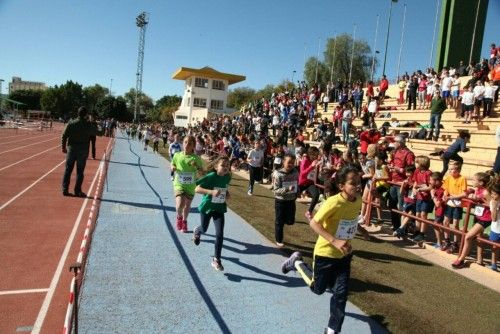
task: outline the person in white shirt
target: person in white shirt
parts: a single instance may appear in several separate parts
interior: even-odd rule
[[[459,78],[457,74],[455,74],[452,79],[451,86],[452,108],[457,109],[458,107],[458,102],[460,87],[460,82]]]
[[[449,105],[451,104],[450,96],[450,92],[452,83],[452,78],[450,77],[446,74],[442,80],[441,79],[441,84],[442,96],[446,101],[448,106]]]
[[[249,174],[250,178],[249,180],[248,195],[252,196],[253,192],[254,186],[255,181],[261,181],[262,177],[264,157],[264,152],[261,148],[260,142],[257,139],[254,144],[254,148],[249,153],[247,157],[247,161],[249,165]]]
[[[485,88],[481,80],[478,80],[473,90],[474,100],[474,104],[475,108],[474,109],[474,115],[478,120],[480,117],[480,109],[483,103],[484,94],[485,92]]]
[[[483,118],[489,118],[493,109],[493,103],[494,95],[496,91],[498,88],[498,86],[496,86],[491,82],[486,80],[485,84],[483,100],[483,106],[484,104],[483,113]]]
[[[470,87],[466,86],[462,95],[462,101],[464,113],[465,121],[464,119],[463,123],[471,123],[470,121],[472,113],[474,106],[474,94],[470,91]]]

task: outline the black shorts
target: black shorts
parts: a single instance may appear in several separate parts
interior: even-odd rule
[[[491,221],[482,221],[477,219],[477,217],[475,217],[474,220],[474,224],[478,224],[480,225],[485,229],[486,229],[491,225]]]

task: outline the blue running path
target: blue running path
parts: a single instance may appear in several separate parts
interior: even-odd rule
[[[322,333],[328,322],[330,297],[329,292],[319,296],[312,293],[297,273],[281,274],[281,264],[286,258],[274,245],[230,209],[226,214],[225,234],[222,255],[223,273],[212,269],[211,260],[214,250],[214,229],[212,224],[197,247],[192,241],[192,230],[199,224],[200,218],[197,209],[201,196],[196,194],[188,221],[188,233],[184,234],[175,230],[175,202],[168,161],[150,150],[144,151],[141,142],[126,139],[126,135],[118,132],[115,147],[111,157],[96,229],[94,233],[81,293],[79,316],[79,333]],[[386,333],[385,329],[352,304],[348,302],[343,333]]]

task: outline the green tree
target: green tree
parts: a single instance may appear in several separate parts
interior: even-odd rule
[[[133,118],[133,114],[130,114],[127,108],[126,103],[124,98],[120,96],[116,97],[111,96],[107,96],[102,99],[96,104],[96,113],[98,118],[104,119],[109,118],[113,118],[119,121],[131,121]]]
[[[314,84],[316,76],[316,65],[318,68],[318,83],[324,88],[332,76],[333,81],[340,80],[346,82],[349,80],[350,67],[353,48],[353,40],[351,36],[347,34],[343,34],[333,38],[329,38],[326,44],[326,48],[323,54],[323,60],[319,60],[314,57],[309,58],[304,66],[305,77],[308,84]],[[351,78],[352,82],[360,81],[364,83],[368,81],[370,76],[372,61],[371,49],[366,41],[357,39],[354,43],[354,51],[353,64]],[[335,50],[335,59],[332,58]],[[377,66],[377,60],[374,65]]]
[[[57,118],[60,117],[64,119],[68,119],[72,117],[76,117],[78,108],[83,105],[83,90],[81,85],[71,80],[60,86],[54,86],[53,88],[49,88],[42,93],[41,102],[42,110],[51,111],[52,115]]]
[[[90,86],[83,88],[83,96],[84,104],[89,112],[92,113],[96,112],[96,108],[97,104],[109,94],[109,89],[97,84],[93,85],[95,86]]]
[[[138,97],[138,113],[137,118],[141,117],[140,115],[148,113],[154,106],[152,98],[141,92]],[[136,92],[134,88],[132,88],[124,94],[124,98],[128,109],[134,115],[135,101],[135,96]]]
[[[160,109],[164,107],[179,107],[182,101],[181,97],[177,95],[166,95],[157,100],[155,104],[155,108]]]
[[[229,91],[228,96],[227,105],[229,108],[233,108],[237,110],[238,110],[243,106],[247,104],[252,101],[255,97],[255,93],[256,93],[254,89],[247,87],[239,87]]]
[[[29,110],[41,110],[41,101],[42,91],[38,90],[18,90],[9,94],[8,98],[19,102],[24,103],[17,108],[24,111]]]

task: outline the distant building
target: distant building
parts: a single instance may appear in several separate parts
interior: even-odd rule
[[[209,67],[204,67],[200,69],[181,67],[173,74],[172,79],[185,80],[185,88],[181,104],[179,108],[174,114],[174,126],[185,127],[191,124],[195,124],[212,114],[228,114],[235,111],[227,106],[228,86],[246,80],[245,76],[238,75],[219,72]]]
[[[19,77],[12,77],[12,81],[9,84],[9,94],[14,92],[18,90],[44,90],[47,88],[46,87],[45,83],[41,82],[28,81],[24,81]]]

